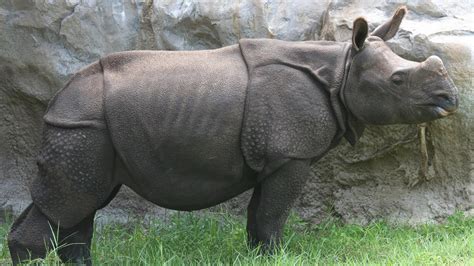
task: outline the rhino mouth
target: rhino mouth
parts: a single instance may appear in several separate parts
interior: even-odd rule
[[[441,93],[437,93],[432,97],[435,99],[430,100],[430,101],[419,104],[422,107],[431,109],[434,113],[440,117],[445,117],[455,113],[458,107],[458,99],[457,95],[451,95],[446,93],[440,92]]]
[[[435,112],[442,117],[445,117],[454,113],[455,111],[456,110],[450,111],[449,111],[439,106],[436,106],[435,108]]]
[[[450,106],[444,106],[436,104],[431,104],[420,104],[419,106],[426,108],[427,107],[433,110],[437,115],[441,117],[445,117],[451,115],[456,112],[457,108],[457,106],[456,105]]]

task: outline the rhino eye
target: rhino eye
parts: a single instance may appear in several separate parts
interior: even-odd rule
[[[406,78],[406,73],[404,72],[399,71],[392,74],[391,79],[391,80],[394,84],[399,85],[403,84]]]

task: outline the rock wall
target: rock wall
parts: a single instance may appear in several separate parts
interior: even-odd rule
[[[236,43],[241,38],[274,38],[286,40],[328,40],[345,41],[350,38],[352,22],[358,16],[367,17],[371,30],[387,19],[398,5],[408,5],[409,13],[398,35],[389,43],[394,51],[407,59],[422,60],[434,53],[442,58],[461,93],[460,111],[453,116],[429,124],[427,128],[429,165],[426,177],[420,175],[420,149],[417,126],[370,127],[354,149],[345,142],[313,166],[312,177],[296,207],[297,212],[307,219],[317,222],[328,216],[336,216],[347,222],[364,223],[383,218],[393,222],[414,223],[437,221],[458,210],[471,211],[474,201],[474,112],[474,58],[474,2],[453,0],[397,0],[375,1],[324,0],[320,1],[298,0],[293,1],[261,0],[204,0],[106,1],[84,0],[1,0],[0,6],[0,209],[17,214],[30,201],[26,185],[36,173],[35,156],[38,151],[42,123],[41,118],[48,101],[75,71],[109,53],[117,51],[141,49],[158,49],[175,50],[216,48]],[[101,212],[102,217],[116,219],[127,217],[131,214],[162,215],[168,212],[142,200],[127,188],[122,190],[112,204]],[[245,211],[249,192],[223,205],[239,214]]]

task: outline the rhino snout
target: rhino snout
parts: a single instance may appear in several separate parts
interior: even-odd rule
[[[434,93],[433,98],[434,98],[434,102],[436,106],[435,111],[442,117],[448,116],[453,113],[457,110],[459,103],[457,90],[455,86],[449,78],[447,78],[445,88],[442,92]]]
[[[449,115],[453,113],[457,110],[459,103],[458,94],[458,90],[449,76],[447,72],[441,59],[437,56],[431,56],[419,65],[423,73],[432,73],[427,75],[431,77],[432,82],[438,83],[436,90],[431,92],[431,96],[436,106],[435,110],[439,115],[443,117]]]

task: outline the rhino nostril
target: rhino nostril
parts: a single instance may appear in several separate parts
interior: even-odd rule
[[[440,93],[436,94],[436,97],[440,99],[440,100],[447,101],[451,101],[451,97],[452,98],[448,93]]]
[[[434,100],[436,105],[443,108],[445,110],[451,112],[457,109],[458,105],[458,100],[457,96],[449,93],[442,92],[440,93],[436,93],[434,96]]]

